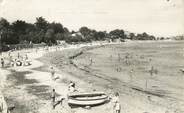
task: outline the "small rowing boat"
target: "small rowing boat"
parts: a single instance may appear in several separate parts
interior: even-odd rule
[[[69,105],[82,106],[93,106],[102,104],[108,101],[108,97],[105,93],[101,92],[93,92],[89,93],[73,93],[68,95],[68,103]]]

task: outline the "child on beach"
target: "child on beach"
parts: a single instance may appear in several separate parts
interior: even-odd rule
[[[121,107],[120,103],[119,102],[119,93],[117,93],[119,92],[115,93],[115,95],[112,99],[112,100],[114,104],[112,105],[114,105],[113,108],[113,113],[115,110],[115,113],[120,113]]]

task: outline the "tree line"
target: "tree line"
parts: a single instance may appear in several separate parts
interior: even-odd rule
[[[93,29],[91,29],[87,27],[82,27],[77,31],[70,31],[60,23],[55,22],[49,23],[46,19],[42,17],[38,17],[37,19],[36,17],[36,22],[32,24],[22,20],[17,20],[11,23],[6,20],[5,18],[1,18],[0,21],[0,36],[1,44],[6,44],[4,45],[13,44],[19,44],[27,42],[32,43],[38,44],[43,42],[49,45],[53,44],[57,44],[57,40],[61,40],[65,41],[69,43],[74,42],[85,42],[98,41],[110,39],[114,40],[115,39],[122,39],[141,40],[155,40],[155,37],[144,32],[145,33],[140,34],[130,33],[127,35],[123,29],[116,29],[109,32],[105,31],[97,31]]]

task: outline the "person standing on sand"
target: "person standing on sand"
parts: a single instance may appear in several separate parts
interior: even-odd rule
[[[28,55],[26,53],[25,58],[25,60],[28,60]]]
[[[54,80],[55,71],[53,67],[51,67],[51,79]]]
[[[18,60],[20,57],[20,53],[18,51],[17,56]]]
[[[133,78],[133,74],[134,70],[132,68],[130,71],[130,82],[132,82]]]
[[[113,104],[114,102],[113,107],[113,113],[115,110],[115,113],[120,113],[121,107],[120,103],[119,102],[119,94],[120,93],[116,92],[114,97],[112,98]]]
[[[53,89],[51,94],[52,104],[54,110],[55,108],[55,104],[56,94],[55,89]]]
[[[1,58],[1,66],[3,69],[4,65],[4,60],[5,59]]]
[[[5,100],[2,94],[2,92],[0,92],[0,113],[10,113],[8,110],[8,108]]]
[[[4,112],[3,111],[3,106],[2,97],[0,97],[0,113]]]
[[[118,102],[116,102],[115,105],[115,113],[120,113],[121,109],[120,103]]]
[[[90,65],[89,63],[90,67],[93,63],[93,60],[90,56]]]
[[[11,51],[8,51],[8,56],[11,57]]]

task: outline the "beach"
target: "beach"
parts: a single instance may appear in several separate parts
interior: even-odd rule
[[[157,45],[156,42],[141,42],[137,44],[128,42],[130,43],[113,44],[103,45],[99,43],[92,46],[90,45],[76,45],[61,49],[56,51],[55,47],[52,47],[47,51],[40,49],[37,53],[34,49],[18,51],[23,54],[27,54],[32,62],[32,65],[23,67],[11,67],[4,70],[7,72],[2,75],[7,79],[2,83],[7,84],[1,89],[8,103],[16,105],[14,113],[58,113],[62,112],[89,113],[112,113],[112,107],[111,103],[91,108],[90,110],[82,108],[75,108],[71,109],[66,103],[62,106],[58,105],[55,110],[52,110],[51,101],[49,97],[53,87],[56,91],[58,97],[66,97],[68,92],[68,83],[73,80],[76,84],[77,90],[81,92],[88,91],[86,92],[95,91],[102,91],[106,93],[110,96],[115,92],[120,92],[120,101],[122,108],[122,112],[129,113],[142,113],[146,112],[155,113],[164,113],[167,111],[170,113],[183,113],[183,89],[182,80],[183,82],[182,74],[177,70],[183,66],[181,60],[173,60],[171,53],[174,55],[173,51],[177,52],[177,58],[183,59],[183,47],[182,43],[176,42],[161,42]],[[153,60],[153,64],[158,71],[158,74],[154,74],[154,78],[149,78],[147,90],[144,85],[151,65],[149,62],[150,58]],[[50,77],[50,66],[53,66],[56,71],[56,75],[61,79],[53,81]],[[126,51],[132,51],[128,53],[134,58],[129,58],[132,62],[128,65],[122,60],[128,52]],[[176,66],[172,69],[169,64],[167,69],[163,64],[169,63],[168,59],[172,61],[172,66]],[[130,79],[130,70],[130,66],[134,71],[133,79]],[[165,62],[159,63],[158,57],[165,59]],[[170,58],[166,59],[163,54],[170,54]],[[168,73],[165,73],[165,71],[162,66],[166,69]],[[164,50],[159,53],[156,50]],[[90,64],[90,58],[92,58],[92,64]],[[167,47],[175,47],[174,51],[173,49]],[[12,54],[17,54],[18,50]],[[176,76],[171,76],[174,72]],[[119,59],[119,53],[122,59]],[[158,55],[164,56],[162,58]],[[142,51],[140,52],[139,47]],[[160,76],[165,75],[167,76]]]
[[[51,53],[46,55],[42,60],[47,61],[52,64],[58,67],[59,69],[69,73],[74,76],[87,82],[90,85],[83,85],[82,83],[78,83],[79,87],[83,87],[85,89],[105,91],[109,94],[113,92],[120,92],[121,98],[121,103],[124,108],[125,112],[129,113],[146,112],[157,112],[161,113],[170,112],[183,112],[183,87],[182,83],[183,79],[183,75],[179,68],[183,68],[183,46],[182,42],[172,42],[167,41],[155,42],[143,42],[139,42],[125,43],[114,45],[101,46],[94,49],[84,50],[82,54],[79,55],[74,58],[69,58],[68,62],[64,62],[67,55],[71,55],[76,52],[80,53],[82,51],[78,49],[67,51],[63,53]],[[150,72],[152,65],[158,73],[153,73],[153,76],[150,76]],[[129,53],[129,65],[127,65],[124,58]],[[93,58],[94,63],[90,66],[90,58]],[[120,54],[121,58],[119,60],[117,55]],[[133,73],[131,73],[131,69],[133,69]],[[147,81],[147,88],[145,85]],[[129,76],[132,74],[133,77]],[[120,71],[116,70],[119,69]]]
[[[2,91],[7,104],[10,105],[14,105],[15,107],[14,113],[28,113],[26,112],[35,113],[54,113],[63,112],[67,113],[76,112],[80,112],[81,110],[84,112],[87,110],[83,109],[79,109],[73,110],[64,102],[64,107],[58,105],[53,111],[50,96],[52,89],[55,89],[57,94],[57,98],[63,97],[66,98],[68,91],[68,85],[70,80],[79,80],[67,73],[62,72],[58,70],[54,67],[56,71],[56,76],[60,76],[60,79],[54,82],[51,78],[50,70],[50,66],[39,61],[37,59],[42,57],[45,54],[54,51],[56,51],[55,46],[48,51],[43,50],[45,49],[41,49],[39,52],[34,49],[17,51],[10,53],[14,56],[16,56],[18,52],[19,53],[23,55],[27,54],[29,58],[32,62],[32,65],[28,66],[18,66],[1,69],[1,72],[5,70],[7,72],[0,75],[6,78],[5,79],[2,83],[5,85],[1,88]],[[70,49],[75,48],[80,46],[72,46],[68,48],[61,48],[61,51],[65,49]],[[3,56],[7,56],[9,54],[7,53],[3,53]],[[100,112],[104,111],[103,109],[96,107],[98,108]],[[39,68],[44,66],[44,69]],[[91,110],[92,113],[95,110]],[[85,45],[80,45],[83,46]]]

